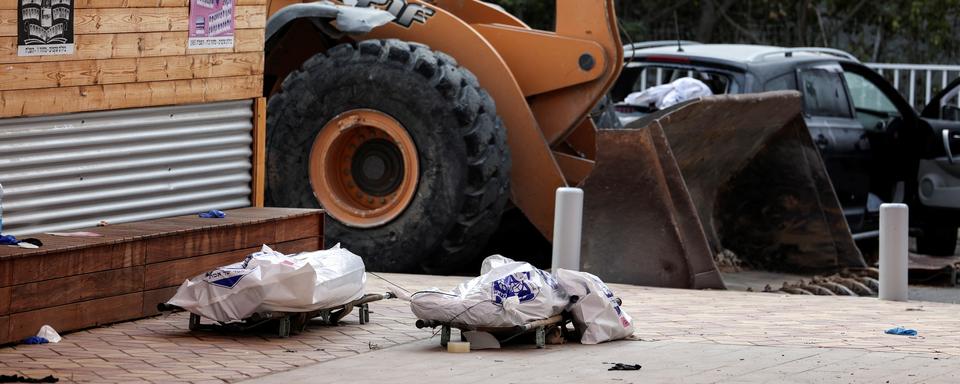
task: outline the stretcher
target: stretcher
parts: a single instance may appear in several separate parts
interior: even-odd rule
[[[265,312],[255,313],[249,317],[237,322],[226,322],[202,323],[199,315],[190,312],[189,327],[190,331],[208,331],[245,332],[272,322],[277,323],[277,333],[279,337],[286,338],[293,334],[297,334],[305,330],[312,320],[319,318],[321,325],[336,325],[356,308],[358,312],[359,324],[367,324],[370,320],[369,303],[397,297],[391,293],[383,294],[367,294],[358,299],[335,307],[319,309],[305,312]],[[183,309],[176,306],[160,302],[157,309],[163,312]]]
[[[448,323],[430,320],[418,319],[415,326],[420,329],[441,327],[440,333],[441,337],[440,342],[441,346],[446,347],[450,339],[453,327],[461,330],[461,340],[465,341],[463,332],[472,331],[477,331],[490,333],[502,344],[522,335],[533,333],[535,338],[535,343],[537,348],[544,348],[546,344],[546,337],[548,330],[554,327],[558,327],[562,332],[566,332],[565,325],[569,322],[569,318],[561,314],[545,319],[538,320],[521,325],[510,327],[490,327],[474,326],[456,322],[450,322]]]

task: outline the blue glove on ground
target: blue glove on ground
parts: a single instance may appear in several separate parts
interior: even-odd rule
[[[204,218],[225,218],[226,214],[222,211],[218,210],[210,210],[212,211],[203,212],[199,214],[199,217]]]
[[[18,241],[15,236],[11,235],[0,235],[0,245],[14,245],[18,244]]]
[[[917,335],[917,331],[912,329],[907,329],[903,327],[895,327],[897,328],[892,328],[885,331],[886,334],[898,335],[909,336],[915,336]]]

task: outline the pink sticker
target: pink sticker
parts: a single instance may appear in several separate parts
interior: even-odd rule
[[[189,29],[189,40],[188,49],[230,48],[234,47],[235,15],[235,0],[190,0]]]

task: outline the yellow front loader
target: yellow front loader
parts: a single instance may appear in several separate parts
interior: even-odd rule
[[[371,270],[448,272],[473,261],[498,226],[504,210],[517,207],[547,240],[552,239],[554,194],[558,187],[581,186],[585,191],[583,267],[611,281],[678,287],[721,288],[723,284],[713,259],[717,251],[732,249],[748,262],[775,268],[825,269],[862,265],[821,162],[800,117],[798,94],[725,97],[694,101],[651,117],[629,128],[596,127],[589,115],[619,75],[623,54],[612,0],[556,0],[556,30],[534,30],[493,4],[474,0],[356,0],[333,3],[271,0],[267,25],[265,91],[268,96],[267,204],[277,206],[322,207],[327,211],[326,242],[340,242],[363,257]]]

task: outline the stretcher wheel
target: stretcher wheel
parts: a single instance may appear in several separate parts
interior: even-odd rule
[[[446,348],[449,342],[451,335],[451,327],[448,325],[442,325],[441,330],[441,339],[440,343],[442,347]]]
[[[540,326],[536,328],[536,347],[539,349],[545,348],[546,340],[546,326]]]
[[[369,308],[368,304],[362,304],[359,309],[359,315],[358,313],[359,320],[359,324],[364,324],[369,323],[370,319],[369,318]]]
[[[310,318],[307,313],[300,313],[293,315],[291,315],[292,319],[291,324],[291,333],[296,334],[300,334],[306,329],[307,325],[311,319]]]
[[[189,319],[188,327],[190,331],[195,331],[199,330],[200,326],[200,316],[195,314],[191,313]]]
[[[279,319],[278,332],[279,338],[289,338],[292,327],[292,324],[290,316],[284,316]]]

